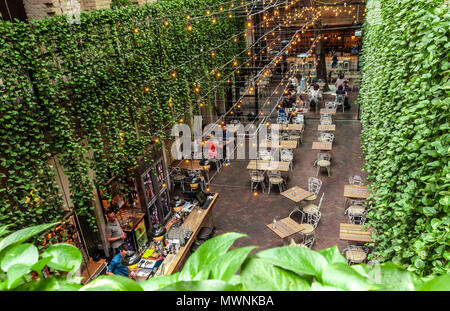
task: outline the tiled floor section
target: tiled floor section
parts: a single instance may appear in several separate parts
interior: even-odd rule
[[[280,195],[277,185],[272,188],[270,195],[259,190],[256,197],[251,190],[249,175],[246,169],[249,160],[232,160],[231,166],[222,168],[219,173],[214,175],[215,169],[210,175],[214,177],[210,186],[212,192],[219,192],[219,197],[213,210],[214,223],[216,227],[216,234],[228,232],[235,232],[246,233],[248,237],[237,240],[232,248],[250,245],[260,246],[259,250],[283,245],[283,241],[265,225],[271,223],[275,217],[279,219],[287,217],[295,206],[294,202]],[[357,174],[365,178],[366,174],[360,170],[363,164],[360,146],[360,122],[356,120],[357,114],[357,106],[353,104],[357,94],[350,94],[350,102],[353,108],[343,114],[340,110],[335,117],[336,129],[332,153],[331,177],[327,176],[326,169],[320,170],[319,177],[323,183],[319,198],[323,192],[325,193],[321,210],[322,218],[316,230],[316,243],[312,249],[322,249],[337,245],[341,251],[346,247],[348,243],[339,239],[339,224],[348,220],[344,213],[344,205],[345,199],[343,195],[344,185],[348,183],[348,177],[352,174]],[[316,169],[313,164],[317,156],[317,151],[311,149],[312,142],[317,140],[318,133],[317,129],[319,113],[310,113],[307,117],[302,146],[294,150],[294,168],[290,175],[286,189],[296,185],[306,189],[308,177],[316,175]]]

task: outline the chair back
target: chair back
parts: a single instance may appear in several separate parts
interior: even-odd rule
[[[308,191],[317,195],[318,194],[320,190],[322,185],[322,181],[320,179],[313,177],[309,177],[308,180]]]
[[[349,177],[349,184],[352,185],[363,185],[363,182],[361,176],[357,175],[354,175]]]
[[[318,210],[320,210],[322,203],[324,195],[324,194],[323,192],[318,205]]]
[[[324,152],[318,152],[318,161],[323,160],[329,161],[331,160],[331,156],[330,153]]]
[[[291,211],[288,217],[300,224],[302,224],[305,216],[304,212],[302,211],[297,207],[293,210]]]
[[[343,94],[337,94],[336,97],[336,103],[339,104],[343,104],[345,100],[345,95]]]
[[[251,177],[254,176],[258,176],[256,177],[263,176],[264,172],[263,174],[263,171],[255,170],[250,170],[249,173]]]
[[[172,168],[172,169],[170,173],[171,176],[181,175],[182,173],[181,168],[177,167],[176,167]]]
[[[268,171],[268,176],[271,177],[281,177],[281,172],[279,171]]]
[[[332,102],[326,102],[325,104],[325,108],[328,109],[335,109],[336,107],[336,103]]]
[[[318,210],[315,211],[309,215],[308,219],[308,223],[312,225],[315,229],[316,228],[320,220],[322,215],[320,211]]]

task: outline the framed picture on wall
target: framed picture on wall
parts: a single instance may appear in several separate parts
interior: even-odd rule
[[[167,177],[165,172],[164,163],[162,159],[157,162],[155,167],[156,171],[156,176],[158,184],[160,191],[163,191],[167,186]]]
[[[144,195],[146,204],[149,208],[155,200],[156,196],[152,176],[153,173],[151,168],[149,168],[145,173],[141,175]]]

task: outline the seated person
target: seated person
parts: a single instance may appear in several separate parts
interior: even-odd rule
[[[344,91],[348,94],[349,90],[350,92],[351,90],[350,88],[347,80],[345,80],[344,83],[343,87]]]
[[[283,100],[283,105],[282,103],[283,108],[292,108],[293,104],[295,101],[294,97],[289,93],[288,93],[287,97]]]
[[[128,267],[121,264],[121,261],[123,257],[128,251],[128,246],[126,243],[122,243],[119,248],[120,248],[120,252],[113,257],[107,268],[106,274],[109,275],[119,275],[127,277],[134,278],[134,272],[130,271]]]
[[[305,103],[301,94],[297,99],[294,105],[295,108],[299,109],[303,109],[305,107]]]
[[[310,91],[310,107],[316,107],[319,103],[319,101],[322,97],[322,93],[321,95],[320,89],[318,84],[315,84],[311,90]]]

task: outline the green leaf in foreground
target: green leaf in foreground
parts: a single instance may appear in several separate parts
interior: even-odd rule
[[[10,245],[22,243],[31,237],[54,226],[58,224],[59,223],[52,223],[50,224],[44,224],[30,227],[26,228],[16,231],[0,241],[0,252]]]
[[[261,251],[255,255],[266,262],[297,273],[308,275],[313,275],[317,277],[321,277],[322,269],[327,265],[327,261],[324,256],[310,249],[306,248],[291,246],[284,246]]]
[[[367,280],[349,266],[347,264],[339,263],[333,263],[324,268],[322,275],[322,281],[323,285],[335,287],[340,288],[344,290],[359,291],[364,291],[368,290]]]
[[[237,287],[223,281],[217,280],[196,280],[194,281],[180,281],[170,285],[164,287],[158,290],[163,291],[233,291],[237,290]]]
[[[79,291],[141,291],[143,290],[139,283],[133,280],[123,276],[115,275],[102,275],[88,284],[82,287]]]
[[[241,270],[241,279],[243,287],[243,290],[262,291],[305,291],[310,290],[310,286],[308,282],[295,273],[275,266],[266,261],[253,256],[248,259]]]
[[[32,266],[38,261],[39,255],[37,247],[29,243],[21,244],[13,247],[8,250],[5,254],[1,262],[1,269],[6,272],[12,265],[19,264],[23,264],[28,266]]]
[[[82,256],[80,250],[74,246],[69,244],[61,244],[63,243],[53,245],[46,249],[42,254],[42,258],[53,257],[48,264],[49,267],[59,270],[69,272],[74,272],[80,268],[82,261]]]
[[[236,239],[246,236],[245,234],[235,233],[231,232],[220,235],[208,240],[201,245],[187,260],[180,274],[179,280],[189,280],[193,279],[200,271],[204,266],[213,261],[219,257],[227,252]]]
[[[174,283],[177,281],[180,273],[178,271],[177,273],[170,275],[153,277],[147,280],[140,282],[139,283],[145,292],[146,291],[153,291],[161,288]]]
[[[448,273],[448,274],[440,276],[437,277],[424,283],[416,288],[419,291],[450,291],[450,273]]]

